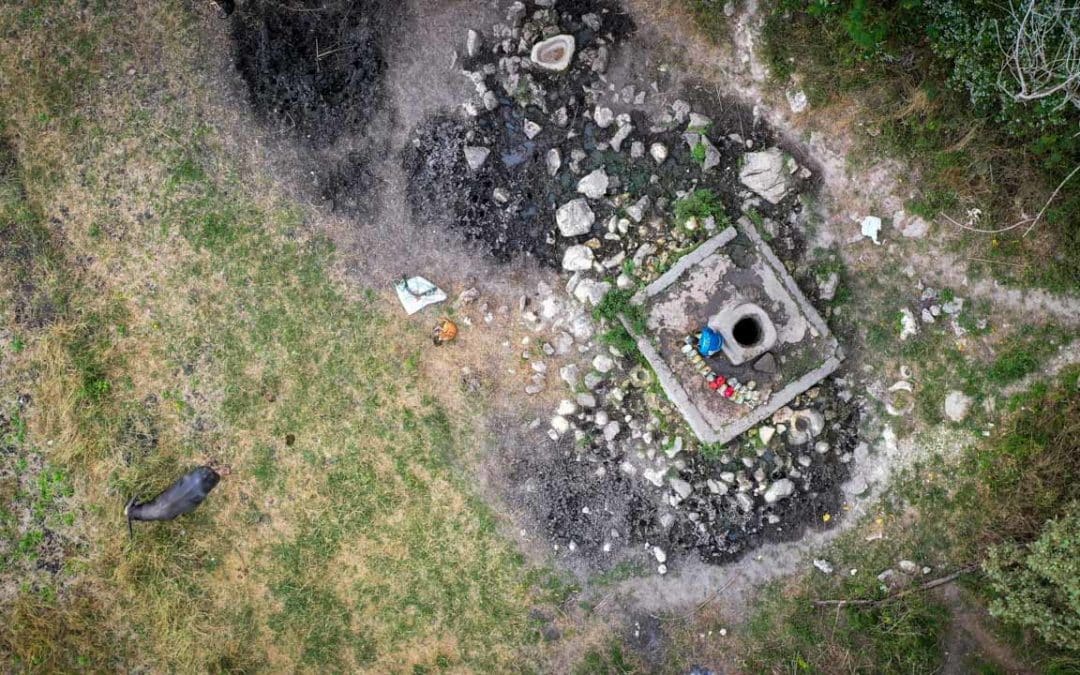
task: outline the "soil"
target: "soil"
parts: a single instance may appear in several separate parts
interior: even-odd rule
[[[332,145],[342,134],[360,132],[381,102],[384,92],[383,77],[387,68],[380,37],[393,27],[393,19],[398,13],[388,11],[386,0],[297,0],[287,3],[271,0],[250,0],[241,4],[233,16],[233,35],[236,42],[236,67],[248,85],[254,110],[269,121],[285,124],[304,140],[316,146]]]
[[[313,205],[311,228],[331,235],[343,253],[345,276],[357,287],[382,289],[405,273],[423,273],[452,294],[475,286],[481,300],[458,308],[463,336],[430,366],[433,372],[474,389],[492,411],[487,429],[492,445],[478,462],[480,489],[508,519],[522,549],[539,561],[555,560],[587,582],[628,565],[637,575],[602,590],[626,598],[632,613],[670,611],[720,596],[727,607],[741,608],[749,588],[807,565],[807,555],[863,512],[877,490],[847,502],[840,488],[851,476],[883,478],[892,466],[917,451],[909,440],[885,442],[865,463],[851,460],[865,416],[849,388],[859,376],[857,358],[818,390],[819,399],[798,402],[826,409],[828,454],[806,470],[806,491],[766,509],[759,496],[748,517],[705,489],[704,478],[742,465],[686,452],[678,475],[696,488],[668,528],[662,522],[667,494],[620,469],[633,448],[548,439],[545,426],[559,397],[569,395],[550,371],[546,390],[533,398],[522,394],[521,339],[547,340],[515,310],[538,298],[537,285],[562,286],[557,267],[566,246],[597,238],[597,260],[618,250],[604,235],[607,219],[625,210],[617,194],[648,195],[654,204],[681,191],[711,188],[733,219],[742,212],[745,195],[734,170],[746,150],[778,145],[811,170],[812,178],[779,206],[758,200],[756,208],[775,229],[769,243],[814,300],[817,291],[804,263],[814,246],[850,243],[852,215],[872,208],[874,191],[894,188],[893,167],[877,167],[871,176],[847,173],[844,145],[826,145],[817,135],[804,147],[803,128],[764,87],[759,64],[740,61],[755,14],[753,1],[739,19],[735,55],[705,44],[654,0],[629,0],[628,14],[610,2],[560,2],[560,23],[586,51],[600,35],[611,47],[609,68],[601,78],[575,56],[575,67],[560,76],[536,74],[543,93],[524,107],[489,74],[485,85],[497,94],[497,106],[472,118],[461,109],[475,89],[461,71],[500,65],[489,52],[465,57],[465,31],[475,28],[489,44],[493,24],[504,23],[508,4],[417,0],[398,4],[329,2],[293,21],[282,4],[254,0],[238,5],[231,26],[244,93],[263,129],[252,131],[238,120],[238,139],[254,136],[266,142],[257,150],[237,145],[267,167],[284,192]],[[679,129],[649,127],[678,99],[713,120],[715,139],[737,133],[744,143],[716,142],[724,169],[703,178]],[[576,196],[577,178],[601,165],[613,179],[609,201],[595,204],[596,222],[589,234],[570,239],[556,235],[554,208]],[[617,127],[600,130],[590,116],[595,103],[629,115],[636,132],[628,141],[663,142],[671,154],[662,166],[599,147]],[[1033,296],[973,284],[969,295],[1002,296],[1011,310],[1048,311],[1075,321],[1080,314],[1072,300],[1055,298],[1031,304]],[[462,149],[466,144],[487,146],[492,152],[480,170],[469,172]],[[648,545],[665,549],[673,573],[661,578]],[[614,99],[630,84],[649,95],[642,106]],[[546,171],[544,155],[558,147],[564,167],[553,180]],[[641,417],[646,399],[631,392],[624,412]],[[764,466],[804,453],[798,446],[764,458]],[[566,170],[574,147],[586,150],[577,175]],[[602,18],[601,31],[590,30],[579,17],[592,11]],[[940,257],[919,255],[930,278],[953,271],[930,269]],[[543,127],[533,140],[523,134],[525,117]],[[806,226],[811,210],[826,216],[816,233]],[[568,110],[565,127],[551,121],[562,105]],[[493,200],[496,187],[508,193],[505,205]],[[549,371],[574,357],[547,359]],[[610,394],[609,383],[598,388],[598,399]],[[657,213],[670,216],[671,201]]]

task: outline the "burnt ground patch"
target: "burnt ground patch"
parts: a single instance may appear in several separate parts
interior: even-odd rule
[[[386,63],[380,37],[392,27],[390,3],[384,0],[249,0],[238,6],[233,14],[232,32],[236,48],[236,66],[247,84],[255,111],[264,118],[294,129],[298,135],[317,148],[331,144],[343,134],[359,132],[381,103]]]
[[[500,262],[525,254],[558,268],[568,247],[585,244],[595,264],[575,277],[596,273],[613,288],[621,271],[625,289],[649,281],[723,225],[746,215],[795,267],[806,253],[800,190],[813,187],[816,180],[805,156],[785,148],[791,190],[775,204],[751,192],[738,177],[744,154],[776,146],[779,138],[749,106],[717,95],[715,88],[692,80],[679,79],[677,97],[660,95],[660,86],[617,86],[604,75],[632,28],[616,9],[598,5],[552,12],[526,2],[523,9],[509,4],[506,21],[482,33],[482,47],[462,62],[463,75],[476,89],[460,114],[446,112],[419,124],[403,152],[402,165],[408,180],[406,198],[415,218],[458,231]],[[623,563],[651,567],[685,555],[713,563],[731,562],[765,543],[798,539],[808,527],[830,527],[822,517],[842,511],[840,484],[848,478],[859,413],[825,383],[791,405],[819,410],[829,422],[819,436],[796,447],[779,437],[766,448],[749,434],[726,447],[671,452],[678,429],[653,418],[663,406],[647,393],[609,379],[586,385],[604,409],[578,410],[562,421],[574,434],[503,446],[496,454],[504,497],[542,533],[566,563],[600,573]],[[586,201],[595,218],[586,233],[566,237],[556,227],[555,211],[583,194],[577,190],[580,179],[602,168],[607,187]],[[530,64],[529,46],[556,33],[573,35],[577,51],[567,71],[553,74]],[[768,503],[763,495],[771,484],[792,485],[790,494]],[[662,476],[645,470],[667,453]],[[686,496],[671,491],[676,477]],[[608,434],[612,420],[623,425]]]

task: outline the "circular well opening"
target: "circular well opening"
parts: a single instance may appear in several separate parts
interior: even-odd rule
[[[732,337],[741,347],[751,347],[756,345],[762,340],[762,328],[757,318],[750,316],[745,316],[737,321],[732,328]]]

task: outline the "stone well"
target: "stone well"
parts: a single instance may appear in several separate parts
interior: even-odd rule
[[[736,228],[730,226],[679,260],[671,269],[638,293],[631,302],[643,306],[648,331],[634,336],[640,349],[656,372],[663,389],[703,443],[726,443],[765,419],[838,368],[842,358],[837,342],[818,313],[802,294],[792,278],[750,222],[743,217]],[[763,396],[755,408],[733,402],[710,388],[681,350],[686,336],[698,333],[707,324],[724,336],[723,351],[705,360],[714,372],[728,379],[735,378],[745,384],[753,381]]]

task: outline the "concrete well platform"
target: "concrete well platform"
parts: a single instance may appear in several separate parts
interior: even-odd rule
[[[643,306],[648,325],[645,335],[634,335],[639,348],[655,370],[662,387],[701,441],[709,443],[726,443],[765,419],[838,368],[842,358],[837,342],[818,313],[802,294],[792,278],[750,222],[743,217],[736,228],[730,226],[679,260],[671,269],[634,296],[632,303]],[[715,373],[747,383],[753,381],[762,395],[761,403],[753,408],[737,404],[712,390],[681,351],[686,336],[698,333],[707,324],[724,336],[724,351],[706,359]]]

